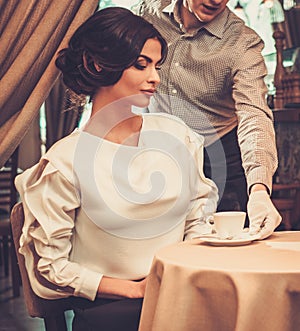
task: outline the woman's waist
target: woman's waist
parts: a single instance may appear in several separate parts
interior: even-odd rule
[[[139,279],[145,277],[149,272],[155,253],[161,248],[170,244],[182,241],[183,237],[183,225],[181,225],[164,235],[148,239],[135,240],[117,237],[106,232],[98,228],[93,230],[85,228],[83,232],[78,231],[73,235],[72,242],[72,249],[70,255],[70,260],[78,263],[95,271],[103,274],[107,276],[129,279]]]

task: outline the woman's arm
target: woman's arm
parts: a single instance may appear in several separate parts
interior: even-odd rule
[[[99,285],[98,290],[98,297],[103,298],[119,299],[124,298],[142,298],[144,297],[147,278],[140,281],[135,281],[120,279],[112,278],[103,276]]]
[[[66,288],[66,296],[72,294],[76,296],[81,296],[92,300],[96,297],[109,298],[143,298],[146,284],[146,279],[139,281],[135,281],[106,277],[101,274],[86,268],[79,264],[69,260],[69,255],[72,248],[71,239],[74,226],[75,209],[79,207],[80,202],[76,193],[72,185],[52,164],[48,163],[41,172],[37,166],[27,171],[17,179],[17,185],[20,192],[27,216],[25,226],[23,230],[23,238],[24,244],[33,240],[35,250],[38,258],[37,265],[33,267],[38,271],[39,275],[46,279],[50,288],[55,290],[59,290],[60,295]],[[45,287],[45,282],[41,280]]]
[[[20,251],[25,257],[28,272],[34,281],[32,284],[36,292],[41,296],[46,297],[55,296],[56,291],[58,297],[69,296],[71,292],[74,296],[79,296],[94,300],[97,294],[97,290],[102,277],[100,273],[92,270],[68,259],[72,248],[72,238],[74,226],[75,210],[79,207],[80,203],[77,193],[72,183],[68,180],[50,163],[44,164],[42,175],[40,169],[41,164],[27,170],[16,179],[16,185],[20,194],[24,206],[25,216],[25,221],[21,238],[21,247]],[[49,284],[43,282],[43,277]]]

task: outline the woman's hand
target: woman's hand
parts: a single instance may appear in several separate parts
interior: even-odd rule
[[[98,297],[101,298],[122,299],[125,298],[143,298],[145,293],[147,278],[139,281],[126,280],[108,277],[104,276],[100,282],[98,289]]]
[[[145,279],[138,281],[134,281],[136,288],[137,286],[136,291],[136,293],[138,298],[143,298],[145,294],[146,285],[147,281],[147,278],[143,278]]]

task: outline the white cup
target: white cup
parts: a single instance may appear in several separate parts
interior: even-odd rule
[[[245,223],[246,215],[246,213],[241,211],[226,211],[222,212],[218,212],[214,213],[213,218],[214,224],[214,228],[216,232],[218,237],[222,239],[230,239],[237,238],[241,237]]]

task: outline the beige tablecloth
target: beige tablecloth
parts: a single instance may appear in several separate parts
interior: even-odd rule
[[[210,246],[197,239],[164,248],[157,253],[153,263],[146,290],[139,331],[267,331],[300,331],[300,232],[294,232],[276,232],[268,240],[256,241],[246,246],[222,247]]]

